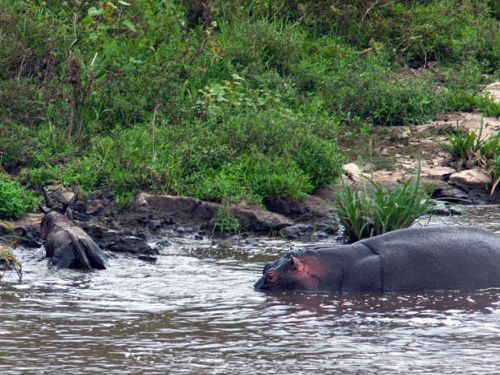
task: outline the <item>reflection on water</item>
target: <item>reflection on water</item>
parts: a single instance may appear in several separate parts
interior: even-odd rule
[[[252,285],[266,261],[274,259],[295,244],[283,241],[260,240],[214,243],[209,240],[197,241],[169,238],[173,245],[163,249],[156,265],[122,255],[110,258],[111,269],[90,274],[64,270],[55,271],[47,266],[43,250],[16,250],[24,265],[24,281],[18,284],[13,276],[0,290],[0,373],[105,373],[113,374],[152,373],[305,373],[418,373],[497,373],[500,368],[500,289],[470,293],[433,293],[402,295],[339,295],[294,293],[268,295],[254,291]],[[462,217],[444,218],[447,225],[459,222],[483,226],[500,233],[500,211],[494,208],[473,207]],[[443,218],[436,218],[430,224],[439,223]]]

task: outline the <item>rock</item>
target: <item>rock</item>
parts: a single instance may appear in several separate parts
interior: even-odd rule
[[[297,224],[292,226],[286,227],[280,230],[280,232],[279,232],[281,236],[287,239],[297,239],[304,236],[305,235],[309,234],[312,230],[310,226],[305,224]]]
[[[492,183],[492,179],[490,173],[483,169],[479,168],[474,169],[466,170],[452,174],[449,178],[449,183],[468,185],[489,185]]]
[[[443,201],[453,202],[465,204],[470,204],[471,202],[467,193],[458,188],[445,183],[437,185],[433,191],[432,198],[436,199],[445,200]]]
[[[43,214],[37,214],[31,213],[16,221],[8,221],[0,222],[0,236],[5,237],[14,236],[19,242],[21,244],[28,247],[39,247],[42,243],[40,229],[40,224]]]
[[[361,174],[362,172],[359,166],[355,163],[349,163],[342,166],[342,169],[352,181],[357,182],[359,182],[361,178]]]
[[[293,221],[282,215],[265,210],[256,205],[249,205],[244,202],[242,202],[231,208],[231,212],[239,221],[242,227],[246,229],[249,229],[255,232],[266,233],[279,230],[285,227],[293,225]]]
[[[496,82],[494,82],[488,85],[484,88],[484,92],[485,92],[491,95],[496,102],[500,102],[500,82],[498,81]]]
[[[450,205],[443,201],[434,201],[434,206],[431,213],[434,215],[439,216],[449,216],[462,215],[462,211],[459,209]]]
[[[318,196],[309,196],[300,200],[293,200],[281,198],[276,198],[267,200],[264,202],[267,209],[273,212],[283,215],[296,221],[315,221],[319,219],[333,219],[335,216],[333,205],[334,204]]]
[[[147,243],[146,240],[138,237],[130,236],[121,236],[118,238],[114,238],[113,240],[103,244],[102,247],[110,251],[119,252],[133,253],[150,254],[157,254],[157,250],[152,249]]]
[[[450,175],[456,172],[457,171],[453,168],[441,166],[422,166],[421,169],[421,175],[423,176],[427,176],[431,178],[440,178],[444,176]]]
[[[129,226],[135,222],[147,226],[154,220],[161,220],[165,223],[187,225],[191,227],[198,225],[206,226],[215,221],[219,209],[226,208],[221,204],[203,201],[191,197],[187,197],[164,195],[156,195],[145,193],[139,193],[130,209],[120,215],[119,221],[122,225]],[[270,212],[255,205],[249,205],[243,202],[229,208],[231,213],[239,220],[243,228],[250,231],[267,233],[275,230],[277,231],[284,227],[293,225],[292,221],[282,215],[276,213]],[[176,231],[193,232],[188,227],[178,226]]]
[[[222,205],[215,203],[202,201],[194,198],[188,197],[164,195],[157,195],[142,192],[138,194],[132,205],[126,210],[116,215],[120,224],[124,226],[133,226],[139,224],[143,226],[147,226],[150,230],[157,230],[166,225],[171,225],[177,223],[194,226],[207,222],[216,217],[217,211]]]
[[[140,255],[139,254],[138,259],[143,261],[152,263],[156,263],[157,259],[157,257],[149,255]]]
[[[132,235],[131,236],[129,231],[112,229],[105,227],[98,223],[82,223],[83,228],[100,247],[106,250],[123,253],[123,252],[139,254],[158,254],[158,250],[149,246],[145,238]]]

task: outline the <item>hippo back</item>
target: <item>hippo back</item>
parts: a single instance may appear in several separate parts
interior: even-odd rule
[[[453,290],[469,290],[493,287],[500,287],[500,235],[495,234],[481,229],[469,227],[453,227],[447,226],[404,229],[356,242],[366,246],[379,256],[381,262],[383,291],[390,291]]]

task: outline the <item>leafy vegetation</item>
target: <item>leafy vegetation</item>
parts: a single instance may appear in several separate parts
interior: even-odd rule
[[[228,209],[224,208],[220,208],[217,212],[216,220],[212,228],[212,234],[219,233],[224,234],[239,233],[241,229],[241,225],[239,221],[235,216],[231,214]]]
[[[500,180],[499,158],[500,152],[500,133],[485,139],[481,139],[483,127],[483,122],[481,122],[481,127],[478,135],[473,131],[469,132],[457,126],[456,132],[447,134],[448,142],[438,144],[441,148],[449,153],[455,161],[455,164],[459,169],[464,166],[468,167],[479,166],[490,172],[493,178],[491,193],[493,193]]]
[[[29,192],[16,181],[12,181],[8,180],[0,174],[0,218],[7,219],[17,219],[23,216],[27,212],[35,208],[38,202],[38,198],[33,194]]]
[[[336,145],[337,138],[358,126],[419,124],[449,110],[479,110],[488,115],[498,115],[499,107],[492,99],[478,94],[482,85],[498,77],[499,55],[498,20],[493,2],[439,0],[435,1],[372,1],[318,0],[310,1],[260,0],[231,2],[219,0],[62,1],[0,0],[0,166],[33,190],[49,183],[75,184],[88,191],[110,186],[122,205],[139,189],[183,195],[223,202],[248,201],[258,203],[273,197],[298,198],[338,180],[338,165],[344,159]]]
[[[20,281],[22,278],[22,268],[21,264],[15,256],[10,249],[11,247],[15,247],[17,243],[8,244],[4,244],[0,243],[0,268],[3,270],[3,274],[0,274],[0,281],[8,270],[15,270]]]
[[[470,132],[465,129],[460,128],[457,123],[457,127],[455,132],[446,134],[447,139],[447,143],[438,143],[439,147],[450,154],[455,161],[455,165],[459,169],[465,166],[469,166],[473,163],[478,151],[481,149],[482,143],[481,137],[483,126],[477,135],[475,131]]]
[[[352,187],[345,185],[336,194],[337,201],[336,210],[340,221],[344,228],[347,236],[353,241],[378,235],[394,230],[409,227],[420,217],[431,213],[431,203],[428,191],[420,186],[420,177],[418,172],[417,177],[407,180],[403,185],[387,188],[368,178],[368,185],[364,184],[360,191],[354,191]]]

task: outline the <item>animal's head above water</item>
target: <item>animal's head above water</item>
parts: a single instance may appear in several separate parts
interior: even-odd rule
[[[323,289],[324,285],[328,278],[328,271],[327,267],[322,261],[316,252],[312,250],[306,250],[299,252],[291,252],[275,262],[267,264],[263,270],[263,275],[254,285],[255,289],[270,291],[303,290],[318,290]]]

